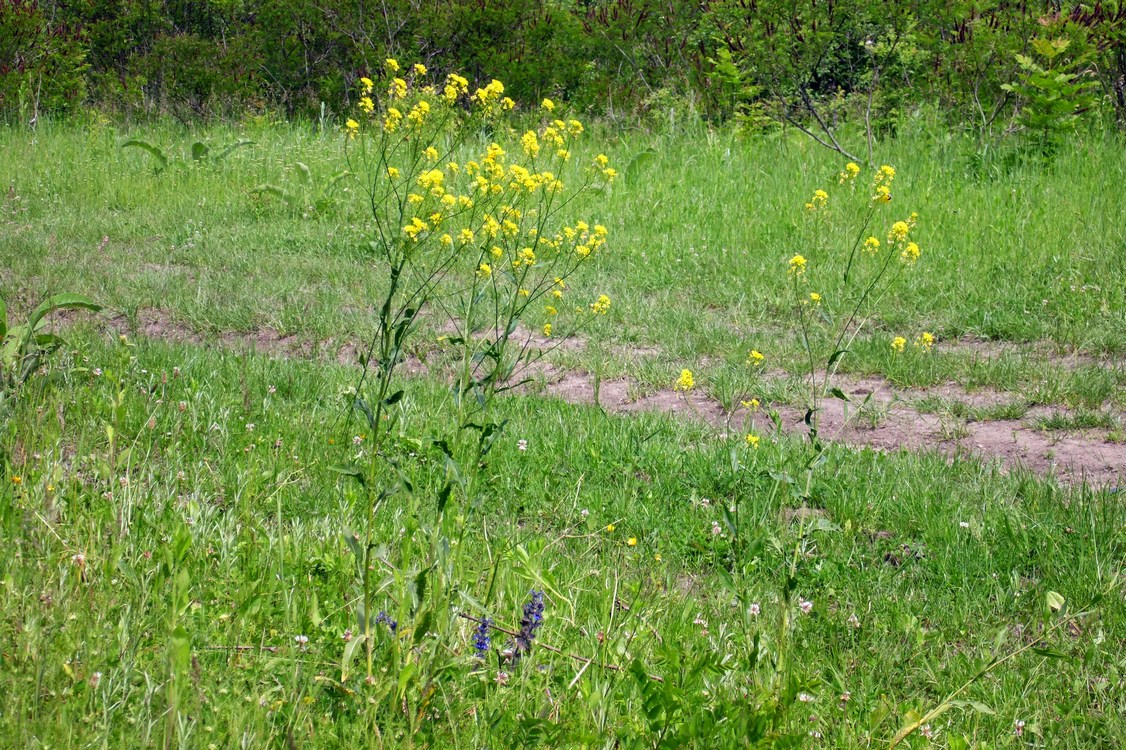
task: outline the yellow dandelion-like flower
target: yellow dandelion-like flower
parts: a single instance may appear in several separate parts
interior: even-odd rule
[[[918,335],[913,343],[914,346],[928,353],[932,350],[935,340],[933,334],[924,331]]]
[[[518,290],[518,292],[519,296],[524,297],[528,297],[530,296],[530,292],[528,289],[522,288]]]
[[[594,161],[599,168],[604,168],[608,166],[609,161],[608,157],[604,154],[601,153],[596,156]]]
[[[906,344],[906,339],[901,336],[896,336],[891,343],[891,348],[897,353],[901,353],[904,351]]]
[[[654,560],[657,562],[661,562],[663,559],[660,553],[654,555]]]
[[[503,249],[500,247],[495,245],[490,248],[490,252],[493,257],[498,259],[503,256]]]
[[[764,363],[765,357],[762,353],[757,350],[752,349],[748,357],[748,364],[755,366],[760,366]]]
[[[810,302],[815,305],[820,304],[822,298],[820,294],[815,292],[811,292],[809,296]]]
[[[693,374],[689,369],[682,369],[679,377],[674,385],[674,390],[677,391],[687,392],[691,390],[695,387],[695,382]]]
[[[627,545],[630,547],[634,547],[637,545],[637,541],[638,541],[636,537],[630,537],[627,541]]]
[[[606,531],[610,533],[614,532],[616,527],[613,523],[607,525],[606,530]]]
[[[17,485],[21,485],[23,480],[22,477],[23,476],[15,475],[11,477],[12,484]]]
[[[805,273],[807,264],[806,258],[799,254],[795,254],[789,261],[789,267],[788,271],[790,275],[799,276]]]
[[[570,135],[577,136],[584,132],[584,126],[577,120],[572,119],[567,122],[566,128]]]
[[[917,261],[920,256],[920,247],[914,242],[909,242],[902,251],[900,255],[901,260],[909,264]]]
[[[747,445],[753,448],[758,448],[760,441],[760,437],[752,433],[750,433],[745,436],[745,441]]]
[[[881,244],[880,240],[874,236],[870,236],[865,241],[863,247],[864,251],[870,254],[875,254],[880,250]]]

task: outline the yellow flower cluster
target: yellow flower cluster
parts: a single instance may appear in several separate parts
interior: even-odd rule
[[[799,254],[795,254],[789,261],[789,274],[793,276],[800,276],[806,272],[807,261],[805,257]]]
[[[828,194],[825,190],[817,189],[810,201],[805,204],[805,208],[810,211],[815,211],[826,206],[828,201]]]
[[[897,174],[894,168],[885,164],[878,169],[874,177],[872,186],[874,193],[872,197],[873,203],[886,203],[891,201],[891,184]]]
[[[858,164],[850,162],[845,165],[845,169],[839,174],[839,182],[842,184],[850,181],[856,178],[859,174],[861,170]]]
[[[917,336],[913,344],[916,347],[927,353],[928,353],[932,350],[935,340],[933,335],[929,332],[924,331]]]
[[[674,385],[674,391],[687,392],[691,390],[695,387],[695,382],[693,374],[689,369],[682,369],[679,377]]]
[[[748,357],[748,364],[754,367],[760,367],[764,362],[765,358],[763,354],[757,350],[752,349]]]
[[[879,251],[881,247],[881,243],[879,239],[873,236],[869,236],[865,241],[863,247],[864,251],[873,255]]]
[[[611,299],[605,294],[599,296],[595,302],[591,304],[591,310],[594,314],[605,315],[608,311],[611,305]]]
[[[897,353],[901,353],[904,351],[906,344],[906,339],[901,336],[895,336],[891,343],[891,348]]]

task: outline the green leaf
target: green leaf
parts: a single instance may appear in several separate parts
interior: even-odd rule
[[[177,671],[186,671],[190,663],[190,637],[183,626],[177,626],[170,635],[169,644],[169,653],[172,666]]]
[[[1065,604],[1065,598],[1057,592],[1053,591],[1049,591],[1046,595],[1046,604],[1051,611],[1056,612],[1062,610]]]
[[[351,672],[351,667],[357,656],[360,645],[364,643],[366,639],[366,635],[360,633],[353,636],[352,640],[347,642],[343,651],[341,666],[341,682],[346,683],[350,676]]]
[[[208,146],[204,143],[198,141],[193,143],[191,149],[191,156],[192,160],[198,162],[206,159],[210,150]]]
[[[159,163],[159,169],[164,169],[168,164],[168,159],[161,149],[150,143],[141,139],[131,139],[121,144],[120,148],[138,148],[150,154]]]
[[[35,329],[43,318],[50,313],[63,309],[86,309],[96,312],[101,311],[102,307],[86,297],[78,294],[61,294],[50,298],[42,303],[33,311],[26,324],[31,329]]]
[[[1,296],[0,299],[0,340],[5,338],[7,334],[7,311],[6,304]]]
[[[224,159],[233,152],[238,149],[252,145],[256,142],[249,140],[243,139],[227,146],[220,151],[219,153],[212,157],[214,161],[220,161]]]
[[[645,165],[656,159],[657,151],[653,147],[649,147],[634,155],[624,170],[624,176],[627,183],[632,185]]]
[[[839,387],[833,387],[827,392],[832,396],[840,400],[847,402],[851,400],[848,395],[843,392]]]
[[[298,173],[302,183],[311,185],[312,177],[310,168],[305,164],[301,162],[295,162],[294,166]]]
[[[294,208],[297,203],[296,197],[277,186],[266,184],[261,184],[248,191],[253,194],[268,194],[276,196],[286,202],[290,208]]]
[[[329,470],[340,475],[351,477],[357,481],[362,486],[366,486],[366,481],[362,468],[352,465],[337,465],[329,467]]]

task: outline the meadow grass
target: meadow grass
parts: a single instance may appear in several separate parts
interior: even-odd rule
[[[766,721],[778,746],[879,747],[953,694],[958,702],[906,740],[908,747],[1113,747],[1125,733],[1123,569],[1126,513],[1119,494],[954,457],[829,447],[806,493],[800,486],[809,446],[782,434],[754,448],[701,422],[650,413],[622,416],[526,392],[499,400],[506,427],[483,472],[479,503],[460,509],[470,531],[448,551],[461,565],[452,630],[379,631],[375,677],[341,680],[343,654],[354,631],[355,560],[347,537],[366,514],[367,495],[334,469],[364,456],[367,428],[348,407],[357,366],[200,345],[267,328],[313,341],[367,338],[382,284],[366,250],[369,228],[346,182],[319,194],[339,168],[340,137],[299,125],[217,126],[197,133],[159,125],[142,134],[162,146],[256,141],[218,164],[176,163],[158,173],[145,153],[120,150],[121,131],[48,125],[36,132],[0,130],[0,168],[12,185],[3,204],[0,293],[19,311],[49,292],[81,291],[129,317],[157,308],[200,338],[178,342],[110,334],[87,318],[68,329],[69,347],[2,407],[0,518],[7,550],[0,558],[0,734],[17,747],[548,746],[743,746]],[[847,370],[910,386],[957,382],[1023,394],[1016,407],[964,407],[930,396],[925,408],[972,418],[1008,418],[1035,403],[1078,409],[1043,421],[1044,430],[1119,424],[1103,416],[1124,402],[1126,207],[1117,195],[1126,160],[1116,141],[1083,141],[1048,166],[1027,162],[970,172],[961,143],[920,133],[882,146],[899,171],[894,203],[919,212],[923,261],[883,302],[873,330],[845,359]],[[682,366],[697,371],[702,387],[732,402],[746,384],[746,352],[758,348],[779,371],[802,371],[785,279],[785,260],[800,248],[815,262],[840,271],[844,259],[802,248],[801,205],[840,170],[839,160],[799,139],[747,139],[701,129],[667,134],[605,134],[625,179],[588,206],[609,229],[614,249],[600,260],[614,303],[607,321],[587,331],[585,348],[561,351],[561,366],[631,376],[644,392],[669,387]],[[415,377],[394,409],[395,437],[386,448],[412,487],[379,507],[375,536],[393,550],[426,533],[442,483],[440,441],[449,436],[450,392],[441,381]],[[531,589],[546,593],[540,647],[515,665],[473,656],[473,616],[516,631]],[[406,563],[381,570],[386,614],[405,623],[415,612],[396,592],[417,586],[419,572]],[[443,667],[423,693],[402,694],[404,654],[441,654]],[[887,341],[927,330],[940,337],[933,354],[894,356]],[[952,341],[966,335],[1015,343],[992,358]],[[267,182],[304,195],[297,208],[248,191]],[[794,379],[760,383],[780,400],[801,398]]]

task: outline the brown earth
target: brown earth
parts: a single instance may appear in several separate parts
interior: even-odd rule
[[[1103,428],[1047,432],[1028,421],[1035,409],[1019,420],[965,421],[948,415],[925,413],[917,408],[917,401],[931,395],[978,409],[1022,402],[1018,394],[989,390],[968,391],[953,382],[928,388],[899,389],[880,376],[861,377],[837,376],[832,383],[850,396],[848,403],[835,398],[824,399],[819,412],[821,437],[855,447],[889,451],[933,451],[950,457],[972,455],[986,461],[997,461],[1005,469],[1022,468],[1054,476],[1063,483],[1088,483],[1095,486],[1120,484],[1126,474],[1126,443]],[[759,412],[752,415],[742,408],[728,414],[718,401],[698,391],[683,394],[669,389],[645,392],[630,379],[621,378],[598,383],[597,403],[609,413],[661,412],[706,422],[725,432],[769,434],[774,428],[769,412],[777,412],[784,434],[806,434],[805,407],[782,403],[763,403]],[[109,327],[120,333],[206,346],[216,344],[231,349],[250,350],[271,356],[308,358],[354,365],[364,347],[361,342],[328,340],[316,343],[268,327],[244,334],[226,331],[212,337],[198,333],[161,310],[140,310],[134,323],[122,316],[107,319]],[[588,373],[559,369],[546,359],[538,360],[518,376],[537,381],[544,394],[573,403],[594,404],[596,391],[594,377]],[[586,344],[579,338],[560,343],[520,328],[513,338],[530,349],[580,351]],[[1016,345],[965,339],[950,344],[976,356],[995,357],[1017,352]],[[433,374],[440,366],[433,352],[409,357],[403,368],[410,374]],[[1098,362],[1079,354],[1059,357],[1062,367]],[[637,358],[660,353],[647,347],[625,352]],[[59,324],[68,325],[73,315],[56,315]],[[1047,356],[1041,347],[1037,356]]]

